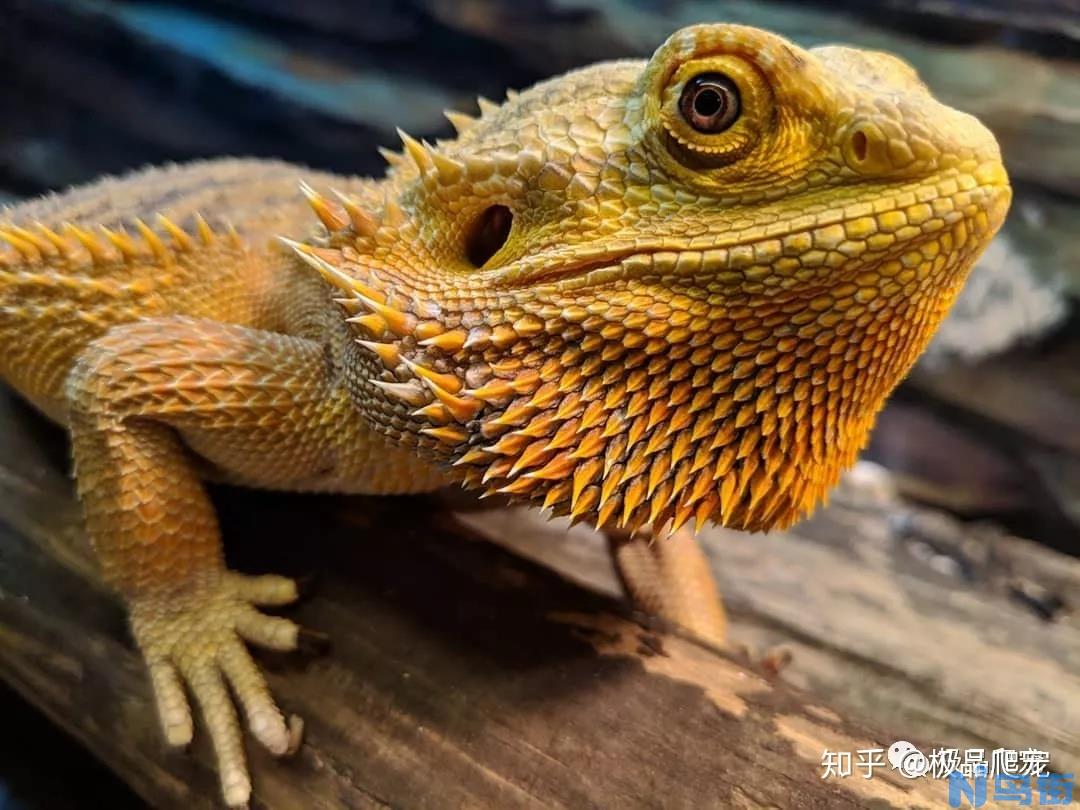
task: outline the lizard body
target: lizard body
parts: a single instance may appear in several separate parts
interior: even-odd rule
[[[654,529],[710,520],[749,530],[787,526],[819,502],[859,451],[886,396],[918,357],[1006,213],[1011,194],[995,140],[975,119],[937,103],[908,66],[888,55],[837,47],[803,50],[767,32],[712,24],[677,31],[649,60],[605,63],[544,82],[497,105],[483,102],[479,119],[451,113],[459,137],[431,146],[408,137],[381,181],[333,177],[274,162],[226,160],[148,171],[7,210],[0,261],[0,375],[40,409],[71,429],[79,492],[105,577],[126,598],[169,740],[182,745],[193,735],[185,683],[200,703],[218,754],[226,802],[243,805],[251,793],[231,686],[255,736],[277,754],[295,742],[242,641],[284,649],[296,646],[297,626],[255,610],[296,598],[291,580],[233,574],[223,564],[216,520],[199,479],[208,476],[266,488],[384,493],[428,491],[449,481],[522,499],[607,529],[627,588],[644,604],[716,639],[723,624],[710,578],[692,542],[636,543]]]

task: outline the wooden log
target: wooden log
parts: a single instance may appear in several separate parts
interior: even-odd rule
[[[992,524],[964,524],[940,512],[907,504],[897,497],[888,473],[865,462],[845,479],[827,508],[787,532],[758,535],[710,527],[701,536],[732,615],[732,639],[761,650],[781,644],[793,653],[793,663],[783,672],[784,680],[810,690],[844,712],[886,729],[959,748],[1035,747],[1052,752],[1055,769],[1080,773],[1080,561],[1008,534]],[[543,522],[528,509],[465,513],[460,518],[485,536],[602,593],[619,592],[602,539],[587,529]]]
[[[619,602],[588,592],[477,539],[440,508],[425,509],[417,500],[304,498],[220,490],[223,525],[238,566],[319,575],[318,594],[291,613],[307,626],[334,633],[334,650],[321,658],[262,657],[282,706],[307,720],[306,744],[293,760],[279,764],[252,745],[258,805],[269,808],[486,806],[861,807],[874,800],[888,807],[930,806],[945,799],[944,784],[879,772],[874,779],[821,780],[821,752],[888,745],[892,737],[863,727],[738,661],[676,636],[644,628],[626,617]],[[0,415],[0,677],[79,739],[156,807],[216,807],[218,790],[204,734],[188,757],[164,750],[143,669],[127,635],[119,606],[98,584],[63,470],[64,446],[57,434],[15,413],[5,396]]]

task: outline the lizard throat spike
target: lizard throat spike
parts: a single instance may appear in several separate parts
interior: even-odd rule
[[[307,264],[317,270],[324,279],[334,287],[356,294],[356,286],[353,279],[315,253],[311,246],[279,235],[278,240],[288,247]]]

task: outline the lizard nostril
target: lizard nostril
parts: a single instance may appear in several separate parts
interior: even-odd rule
[[[886,137],[875,124],[863,121],[857,124],[849,131],[842,145],[842,156],[849,168],[862,175],[875,175],[882,172],[886,172],[893,168],[888,151]]]
[[[485,209],[472,224],[466,234],[465,253],[469,261],[478,268],[483,266],[507,241],[514,217],[506,205],[492,205]]]

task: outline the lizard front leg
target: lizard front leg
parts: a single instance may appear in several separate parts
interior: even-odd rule
[[[693,533],[684,528],[668,536],[655,536],[651,528],[635,532],[612,530],[606,532],[613,561],[624,589],[635,605],[644,611],[676,624],[700,639],[718,647],[727,647],[727,620],[720,594],[705,554]]]
[[[233,806],[246,804],[251,791],[238,718],[228,689],[236,696],[254,736],[276,755],[286,754],[296,743],[244,641],[283,651],[296,647],[299,627],[289,620],[263,615],[256,606],[286,604],[298,596],[293,581],[277,576],[247,577],[225,569],[217,519],[181,434],[195,437],[212,446],[215,441],[245,442],[251,455],[281,453],[295,445],[297,468],[311,464],[310,451],[328,431],[327,366],[322,348],[312,341],[207,321],[173,318],[134,323],[115,328],[82,353],[69,378],[67,387],[77,482],[89,532],[106,580],[122,594],[128,606],[134,635],[147,663],[166,737],[172,745],[186,745],[192,738],[193,725],[184,684],[198,701],[216,751],[225,800]]]

